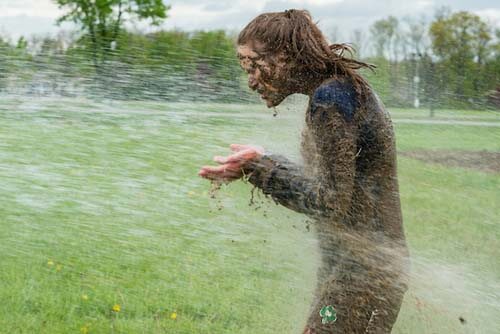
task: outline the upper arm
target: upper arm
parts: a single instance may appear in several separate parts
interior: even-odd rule
[[[318,153],[320,177],[322,178],[325,205],[334,211],[336,215],[344,215],[352,204],[352,197],[356,173],[356,161],[358,133],[354,118],[357,107],[356,95],[353,89],[348,86],[329,85],[325,87],[321,86],[313,97],[308,123],[311,128]]]
[[[324,113],[319,116],[325,116],[325,110],[330,110],[342,116],[346,122],[352,122],[354,118],[358,104],[357,93],[354,87],[350,82],[334,80],[330,82],[323,84],[316,89],[312,97],[311,106],[311,116],[318,116],[315,114]]]
[[[249,182],[262,189],[264,193],[270,195],[279,203],[293,210],[311,215],[326,215],[341,218],[345,216],[352,205],[352,197],[356,172],[357,132],[354,120],[355,109],[350,109],[350,104],[342,100],[347,95],[328,92],[322,98],[314,99],[308,114],[308,130],[304,140],[310,140],[315,150],[313,159],[317,159],[317,171],[313,177],[305,176],[302,170],[282,159],[265,156],[249,168]]]

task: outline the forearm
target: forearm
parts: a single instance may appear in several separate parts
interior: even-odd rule
[[[317,149],[316,162],[320,168],[320,172],[313,178],[305,177],[302,168],[282,157],[271,155],[265,155],[260,159],[251,164],[248,171],[249,181],[280,204],[295,211],[316,217],[321,216],[327,216],[342,219],[351,207],[356,168],[357,136],[355,125],[346,123],[342,116],[334,109],[326,110],[322,120],[313,120],[312,127],[312,139]]]
[[[324,186],[317,180],[305,177],[303,173],[302,168],[283,157],[272,155],[264,155],[263,157],[249,166],[246,171],[248,175],[248,181],[262,190],[264,194],[271,196],[275,201],[284,206],[297,212],[306,214],[311,216],[324,215],[329,211],[325,202],[326,196],[321,196],[324,191]]]

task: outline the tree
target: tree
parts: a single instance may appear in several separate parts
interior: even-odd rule
[[[485,75],[484,80],[490,83],[491,87],[487,87],[490,89],[486,94],[488,101],[491,106],[497,110],[500,110],[500,28],[496,28],[494,33],[495,39],[491,46],[491,56],[485,67]]]
[[[25,83],[33,75],[33,71],[30,65],[31,57],[27,49],[27,42],[25,38],[21,36],[15,44],[11,43],[9,38],[0,36],[0,91],[10,88],[19,89],[21,85]]]
[[[58,19],[58,23],[66,21],[70,21],[80,25],[82,30],[88,35],[94,65],[97,71],[100,65],[114,47],[118,36],[126,20],[150,20],[153,25],[159,25],[167,16],[167,12],[170,7],[163,4],[162,0],[53,0],[58,4],[60,8],[68,12]]]
[[[354,47],[356,51],[357,57],[357,58],[361,59],[364,55],[365,54],[361,51],[364,51],[363,45],[364,47],[365,37],[363,31],[360,29],[356,29],[352,32],[351,36],[351,40]]]
[[[399,22],[397,18],[390,15],[387,19],[382,19],[375,22],[372,26],[370,30],[373,40],[377,57],[382,58],[387,53],[389,61],[394,55],[394,61],[397,61],[397,55],[398,31]]]
[[[426,34],[428,29],[428,25],[424,16],[417,19],[413,17],[405,17],[404,21],[407,27],[404,38],[407,45],[410,53],[414,53],[418,55],[422,55],[428,52],[428,39]]]
[[[0,91],[6,88],[7,84],[9,65],[8,61],[9,59],[8,55],[11,51],[12,46],[9,44],[7,40],[4,40],[0,35]]]
[[[389,75],[390,97],[388,100],[392,105],[402,105],[407,98],[408,90],[400,82],[400,62],[399,56],[401,51],[402,51],[400,26],[399,21],[396,17],[390,16],[385,19],[378,20],[371,26],[370,31],[376,51],[376,56],[377,58],[375,64],[383,71],[387,71]]]
[[[482,79],[484,75],[485,62],[489,52],[489,44],[491,37],[488,25],[482,21],[480,17],[474,14],[466,12],[458,12],[451,15],[441,15],[432,23],[429,31],[432,42],[432,47],[434,52],[442,63],[447,65],[448,73],[441,74],[447,76],[444,80],[449,86],[456,97],[464,101],[477,98],[480,91],[484,90],[485,81]]]

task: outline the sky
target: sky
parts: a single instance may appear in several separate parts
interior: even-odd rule
[[[344,38],[340,42],[346,41],[354,29],[359,29],[367,32],[373,22],[391,15],[401,18],[408,16],[417,18],[424,15],[431,20],[436,9],[445,5],[454,11],[465,10],[476,13],[493,25],[500,28],[500,1],[488,0],[248,0],[165,0],[164,2],[172,7],[165,22],[162,27],[167,29],[176,28],[186,30],[198,30],[223,29],[233,31],[237,31],[244,27],[252,18],[261,13],[271,11],[280,11],[291,8],[308,9],[311,13],[315,21],[319,21],[319,26],[328,35],[334,35],[339,38]],[[14,40],[21,36],[55,34],[61,29],[70,30],[76,28],[70,24],[66,24],[61,27],[55,26],[55,20],[63,13],[52,0],[0,0],[0,36],[9,36]],[[143,25],[129,28],[143,29]]]

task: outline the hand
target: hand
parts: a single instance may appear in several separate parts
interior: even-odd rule
[[[259,160],[264,153],[264,148],[257,146],[249,145],[231,144],[230,147],[234,153],[226,157],[218,156],[213,157],[215,162],[219,163],[219,166],[203,166],[200,170],[198,174],[200,176],[207,179],[217,181],[230,182],[238,179],[243,176],[243,169],[249,162]]]

